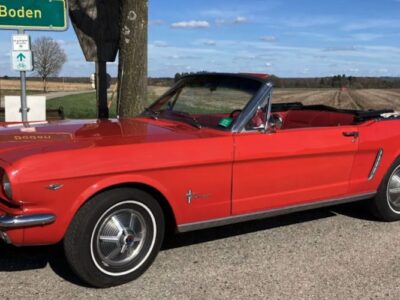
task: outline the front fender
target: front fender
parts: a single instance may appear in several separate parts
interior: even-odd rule
[[[178,207],[169,200],[174,198],[169,194],[167,188],[158,181],[146,176],[140,175],[125,175],[116,175],[105,178],[93,184],[84,190],[79,196],[73,204],[70,209],[69,215],[74,216],[79,209],[89,200],[97,194],[104,190],[109,189],[113,187],[117,187],[121,185],[130,185],[139,184],[146,185],[160,192],[168,201],[175,216],[179,215]]]
[[[12,240],[15,245],[37,245],[54,244],[60,242],[63,238],[71,222],[78,211],[83,205],[93,197],[104,190],[123,185],[132,185],[136,184],[145,185],[157,190],[166,198],[169,203],[177,222],[179,222],[178,217],[181,213],[177,210],[177,206],[169,200],[173,198],[165,187],[159,182],[147,176],[132,174],[124,174],[122,175],[110,175],[112,176],[93,178],[84,180],[86,185],[83,189],[79,189],[78,194],[72,195],[66,190],[60,190],[61,194],[58,195],[60,201],[49,201],[49,199],[39,205],[33,205],[24,212],[28,214],[42,212],[44,208],[50,208],[49,212],[55,213],[56,217],[56,222],[44,226],[19,229],[24,231],[23,235],[24,237],[23,241]],[[57,193],[51,195],[57,197]],[[46,192],[50,194],[55,192]]]

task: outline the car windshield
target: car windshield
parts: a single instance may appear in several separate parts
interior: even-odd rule
[[[257,80],[249,78],[237,76],[205,75],[199,76],[190,76],[183,79],[170,91],[147,109],[144,115],[151,116],[155,118],[165,118],[185,122],[199,128],[204,127],[215,128],[223,130],[229,129],[249,101],[253,98],[260,88],[262,83]]]

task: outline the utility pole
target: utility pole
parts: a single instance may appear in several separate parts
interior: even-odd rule
[[[98,109],[98,118],[101,119],[107,119],[109,118],[109,114],[107,94],[108,87],[107,78],[107,71],[106,67],[107,63],[102,61],[100,62],[96,62],[95,67],[96,65],[96,97]]]
[[[118,115],[121,117],[131,117],[141,113],[144,109],[147,103],[148,66],[148,0],[121,0],[121,29],[119,53],[119,72],[118,77],[119,81],[118,100]]]

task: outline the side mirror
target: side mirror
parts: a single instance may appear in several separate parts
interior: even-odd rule
[[[278,128],[276,123],[272,122],[269,122],[268,127],[267,125],[267,130],[264,131],[267,133],[276,133]]]
[[[256,130],[264,132],[266,131],[266,127],[265,124],[262,124],[258,126],[253,128],[253,130]]]
[[[267,128],[266,132],[269,133],[276,133],[278,129],[281,129],[283,125],[283,120],[281,116],[277,114],[271,114],[271,115],[267,123],[266,129]]]

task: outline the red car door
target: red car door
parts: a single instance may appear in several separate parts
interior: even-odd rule
[[[349,179],[355,154],[358,148],[358,131],[356,126],[339,126],[337,127],[311,128],[284,130],[269,134],[258,132],[236,133],[234,137],[235,143],[235,156],[233,170],[232,211],[233,215],[248,213],[301,204],[322,200],[329,200],[345,196],[349,188]]]

